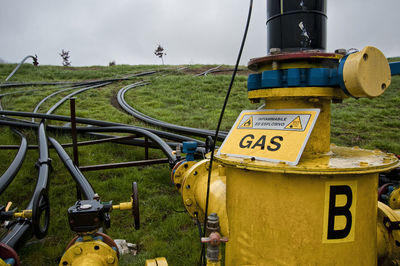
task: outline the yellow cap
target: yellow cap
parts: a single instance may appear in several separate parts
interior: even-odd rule
[[[389,64],[383,53],[378,49],[371,46],[367,46],[361,51],[349,55],[344,64],[343,71],[343,80],[346,88],[350,95],[357,98],[365,97],[370,98],[376,97],[382,94],[390,84],[391,80],[391,74]]]

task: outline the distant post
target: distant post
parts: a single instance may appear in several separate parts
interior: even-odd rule
[[[164,49],[159,43],[155,51],[154,50],[154,54],[158,57],[161,58],[162,62],[163,66],[164,64],[164,62],[163,57],[167,54],[164,51]]]

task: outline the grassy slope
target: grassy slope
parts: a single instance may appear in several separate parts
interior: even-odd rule
[[[199,256],[199,246],[197,238],[197,230],[189,216],[185,213],[176,212],[184,209],[180,197],[171,184],[169,179],[170,171],[167,166],[147,167],[98,171],[85,173],[96,191],[102,196],[102,200],[112,200],[119,202],[129,200],[131,181],[138,181],[139,187],[142,228],[136,232],[133,228],[131,216],[127,213],[112,212],[112,225],[108,233],[112,238],[122,238],[139,245],[139,252],[137,256],[124,256],[120,265],[143,265],[146,258],[165,256],[171,265],[194,265]],[[197,77],[170,70],[161,75],[143,77],[153,83],[149,86],[133,89],[126,94],[127,101],[144,113],[166,121],[194,127],[214,129],[229,81],[229,75]],[[400,105],[400,77],[394,77],[391,86],[384,95],[376,99],[345,100],[343,104],[332,105],[332,141],[340,145],[356,145],[372,149],[376,148],[400,154],[399,138],[400,126],[398,110]],[[53,170],[50,181],[51,208],[52,218],[48,236],[40,241],[31,241],[19,252],[25,265],[56,265],[67,243],[73,236],[68,227],[66,213],[67,208],[74,203],[75,191],[73,182],[55,152],[51,150],[50,155],[53,160]],[[104,78],[152,69],[161,68],[158,66],[124,66],[71,68],[43,66],[36,68],[25,64],[11,81],[28,81],[75,80]],[[77,116],[127,123],[138,125],[143,125],[111,105],[113,97],[120,88],[130,82],[124,81],[105,87],[89,91],[77,96]],[[126,161],[144,159],[143,149],[113,144],[102,144],[94,146],[86,146],[79,149],[81,165]],[[15,206],[23,208],[29,200],[37,177],[37,172],[33,165],[37,159],[37,151],[30,150],[21,171],[11,185],[0,197],[1,205],[11,200]],[[246,98],[246,77],[238,76],[226,111],[223,129],[228,130],[242,109],[253,109],[257,107],[249,104]],[[31,111],[39,100],[56,89],[48,87],[16,97],[10,96],[1,98],[4,108],[11,110]],[[20,140],[6,127],[0,127],[0,144],[17,144]],[[16,152],[0,150],[0,174],[6,170]],[[0,65],[0,80],[4,80],[16,65]],[[0,89],[0,93],[12,91],[38,89],[36,86],[10,89]],[[36,143],[36,132],[27,131],[31,145]],[[69,115],[68,104],[60,108],[55,113]],[[57,100],[68,93],[64,93],[41,108],[43,112]],[[56,136],[61,143],[71,142],[69,136]],[[164,156],[153,149],[150,154],[154,158]]]

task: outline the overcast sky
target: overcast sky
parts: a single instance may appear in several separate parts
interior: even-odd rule
[[[59,53],[62,49],[69,50],[73,66],[94,65],[107,65],[111,61],[115,60],[117,64],[158,64],[162,63],[153,53],[158,43],[164,47],[167,54],[165,58],[165,64],[234,64],[242,36],[247,15],[249,1],[239,0],[73,0],[64,1],[58,0],[0,0],[0,58],[9,62],[18,62],[28,54],[37,54],[41,65],[61,65],[62,61]],[[367,45],[372,45],[381,49],[387,57],[400,56],[400,0],[328,0],[328,52],[338,48],[362,48]],[[266,55],[266,0],[254,0],[253,15],[241,64],[246,65],[249,59]]]

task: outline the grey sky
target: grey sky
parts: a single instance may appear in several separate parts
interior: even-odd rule
[[[93,65],[107,65],[111,61],[115,60],[117,64],[160,64],[161,62],[153,53],[158,43],[164,46],[166,53],[165,64],[191,64],[195,63],[234,64],[244,28],[249,2],[241,0],[116,0],[37,0],[33,1],[11,0],[0,0],[0,58],[10,62],[18,62],[28,54],[38,54],[40,64],[61,65],[62,60],[58,53],[63,49],[70,50],[72,66]],[[328,52],[338,48],[362,48],[367,45],[373,45],[382,50],[386,56],[400,56],[400,21],[399,16],[400,0],[328,0]],[[241,63],[245,66],[250,58],[264,56],[266,52],[266,34],[265,30],[266,6],[265,0],[254,0],[253,17]]]

